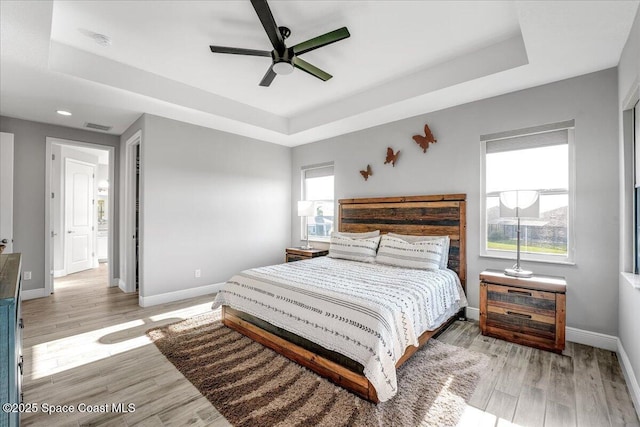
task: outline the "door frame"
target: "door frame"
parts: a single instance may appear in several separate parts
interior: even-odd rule
[[[44,242],[45,249],[44,266],[44,296],[47,297],[53,292],[53,249],[52,251],[53,240],[51,234],[53,231],[51,227],[51,176],[52,148],[53,144],[90,148],[108,151],[109,158],[108,173],[110,183],[114,183],[115,173],[115,147],[106,145],[83,142],[52,137],[46,137],[45,176],[45,185]],[[114,259],[114,228],[112,223],[108,230],[108,251],[107,255],[108,269],[108,286],[115,286],[114,281],[113,261]],[[108,203],[108,207],[112,220],[115,219],[114,204],[115,196],[109,196]]]
[[[140,146],[139,183],[139,197],[138,202],[139,206],[138,243],[138,285],[139,305],[142,301],[144,284],[143,275],[143,253],[144,247],[143,243],[144,229],[143,213],[144,209],[143,198],[143,181],[144,171],[142,159],[143,155],[142,131],[138,130],[126,141],[124,149],[124,176],[121,194],[121,212],[120,267],[120,289],[128,293],[136,292],[135,269],[136,262],[135,243],[135,210],[136,202],[135,198],[136,170],[136,147]]]
[[[95,164],[69,157],[63,157],[64,161],[64,176],[65,188],[64,195],[65,193],[64,210],[65,214],[63,220],[64,228],[60,231],[64,232],[63,236],[64,242],[64,268],[66,274],[74,274],[69,272],[70,268],[71,256],[68,238],[69,218],[69,212],[67,204],[68,198],[67,184],[68,178],[67,173],[69,169],[69,163],[71,162],[91,168],[93,177],[91,186],[92,202],[90,208],[93,221],[97,215],[97,206],[96,202],[97,198],[97,181],[96,177],[98,164]],[[96,251],[97,237],[97,223],[92,222],[91,243],[91,268],[96,268],[98,265]]]
[[[9,209],[8,216],[4,221],[9,229],[9,240],[6,246],[6,253],[13,253],[13,226],[13,203],[14,199],[13,195],[14,187],[14,164],[15,136],[13,133],[1,132],[3,135],[7,135],[0,145],[0,152],[2,152],[2,158],[5,159],[5,163],[6,171],[4,168],[0,168],[4,174],[3,178],[0,182],[0,187],[3,187],[0,191],[0,202],[7,201],[11,209]],[[7,159],[11,161],[6,161]],[[4,237],[3,235],[0,239]]]

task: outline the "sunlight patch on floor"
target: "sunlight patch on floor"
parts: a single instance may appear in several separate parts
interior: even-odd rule
[[[33,345],[31,349],[32,354],[31,358],[32,362],[30,372],[26,374],[33,380],[56,374],[88,364],[134,349],[147,345],[152,342],[145,332],[150,329],[186,319],[200,313],[211,313],[211,303],[207,302],[187,308],[178,309],[135,320],[128,321],[63,338]]]

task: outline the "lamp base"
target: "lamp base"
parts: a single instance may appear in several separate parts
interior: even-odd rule
[[[304,245],[299,248],[301,249],[308,250],[313,249],[313,246],[309,245]]]
[[[532,271],[524,270],[520,268],[508,268],[504,270],[504,274],[508,276],[514,277],[525,278],[529,278],[533,276],[533,272]]]

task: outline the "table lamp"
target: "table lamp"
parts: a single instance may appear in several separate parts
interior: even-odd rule
[[[314,249],[309,243],[308,217],[311,217],[315,215],[314,205],[314,201],[298,201],[298,216],[306,218],[305,222],[307,234],[307,241],[306,245],[301,247],[301,249]]]
[[[512,190],[510,191],[504,191],[500,193],[500,217],[505,218],[517,218],[517,253],[516,264],[511,268],[505,269],[504,273],[509,276],[525,278],[532,277],[533,273],[532,271],[522,269],[520,265],[520,245],[521,227],[520,218],[538,218],[540,214],[539,199],[539,192],[532,190]]]

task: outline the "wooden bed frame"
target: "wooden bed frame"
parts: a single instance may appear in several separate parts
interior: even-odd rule
[[[338,230],[345,232],[362,232],[379,230],[383,233],[391,232],[400,234],[423,235],[448,235],[451,241],[448,267],[457,273],[466,292],[466,194],[446,194],[440,195],[396,197],[345,199],[339,200]],[[222,306],[222,322],[229,327],[268,347],[352,392],[374,403],[378,403],[378,397],[375,389],[366,377],[330,360],[265,330],[237,316]],[[436,336],[450,325],[458,317],[464,317],[464,308],[459,314],[452,317],[439,328],[433,331],[427,331],[418,338],[420,347],[425,344],[429,338]],[[417,351],[419,347],[409,346],[396,364],[397,369]]]

